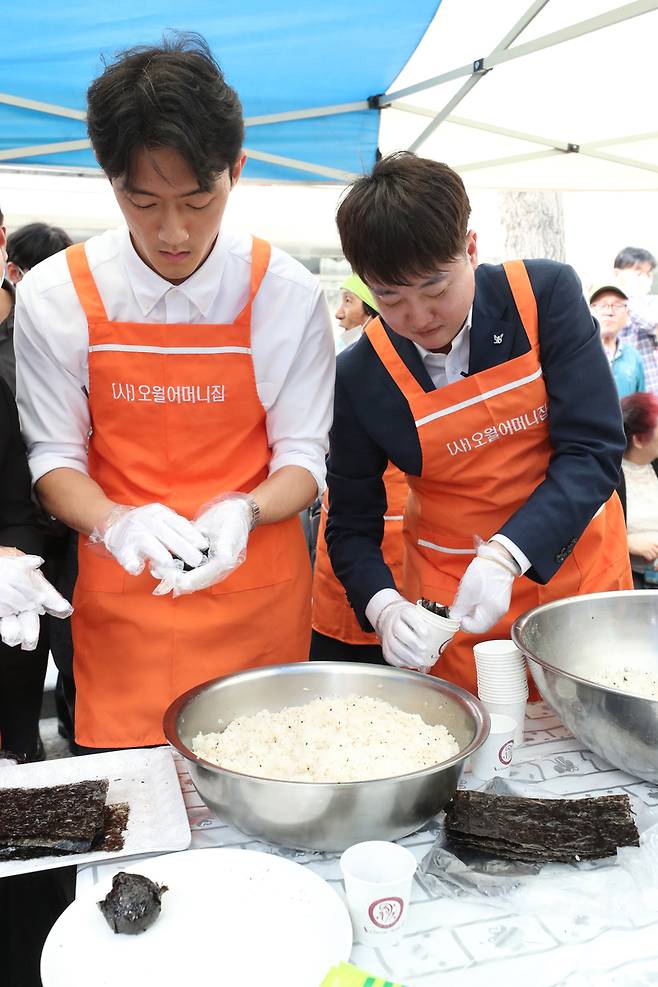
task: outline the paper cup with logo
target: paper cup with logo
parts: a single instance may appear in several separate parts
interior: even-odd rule
[[[342,854],[340,862],[345,886],[348,907],[352,922],[356,940],[362,944],[384,947],[394,944],[401,939],[407,916],[413,878],[417,865],[415,857],[409,850],[395,843],[383,841],[368,841],[351,846]]]
[[[429,654],[436,662],[459,629],[460,622],[449,617],[444,617],[434,613],[423,606],[419,600],[416,605],[428,629]]]
[[[493,713],[491,717],[491,727],[487,739],[481,747],[470,756],[470,767],[473,775],[481,780],[487,780],[496,776],[503,777],[509,776],[512,762],[514,745],[514,735],[516,728],[516,721],[511,717]]]
[[[487,699],[480,696],[482,703],[491,715],[498,714],[511,717],[515,721],[516,727],[514,734],[514,744],[516,749],[523,744],[524,737],[525,717],[527,701],[527,696],[514,701],[496,701]]]

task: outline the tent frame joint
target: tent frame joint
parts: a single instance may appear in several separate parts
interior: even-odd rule
[[[472,70],[474,75],[483,76],[492,70],[492,67],[486,67],[485,62],[485,58],[484,57],[476,59],[473,63]]]
[[[574,154],[580,153],[581,148],[579,144],[568,142],[566,148],[566,153],[576,153]]]

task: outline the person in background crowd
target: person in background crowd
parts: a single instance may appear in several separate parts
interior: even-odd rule
[[[15,361],[13,341],[14,306],[14,292],[13,285],[7,273],[7,233],[1,208],[0,211],[0,377],[4,378],[13,394],[15,394]]]
[[[70,613],[70,605],[47,582],[40,572],[43,536],[31,495],[31,482],[15,404],[7,383],[0,377],[0,591],[0,746],[7,763],[39,760],[44,756],[38,730],[45,661],[34,648],[39,631],[39,616],[45,610],[61,618]],[[3,876],[0,882],[0,982],[7,987],[41,987],[39,972],[40,956],[45,939],[53,924],[75,895],[75,867],[63,867],[34,873]],[[0,766],[4,783],[9,784],[14,767]]]
[[[43,551],[43,535],[37,521],[36,509],[31,497],[31,484],[14,401],[6,381],[0,379],[0,540],[0,745],[23,761],[42,760],[44,753],[39,734],[39,718],[47,652],[37,648],[41,632],[40,617],[45,611],[61,619],[71,614],[71,607],[40,573]]]
[[[73,244],[71,238],[62,228],[39,222],[34,222],[19,228],[8,235],[7,240],[7,275],[15,287],[22,279],[26,272],[49,257]]]
[[[312,572],[298,514],[323,492],[334,379],[334,345],[328,309],[317,280],[288,255],[251,236],[228,231],[221,225],[226,203],[245,166],[243,107],[199,35],[175,35],[161,44],[122,52],[89,87],[87,125],[93,150],[113,189],[127,225],[74,246],[32,270],[20,284],[16,317],[19,403],[36,490],[47,511],[81,533],[73,625],[76,743],[89,750],[162,744],[162,715],[172,699],[201,681],[251,667],[309,659]]]
[[[619,335],[628,320],[628,299],[621,287],[609,284],[603,284],[595,287],[590,293],[589,302],[592,313],[599,322],[602,344],[610,365],[620,399],[630,394],[645,390],[644,372],[642,360],[639,354],[631,344],[624,344],[619,341]]]
[[[1,210],[0,212],[0,373],[8,383],[14,395],[16,390],[14,341],[13,343],[15,287],[22,278],[25,272],[46,258],[70,245],[72,241],[66,232],[57,227],[51,227],[43,223],[29,224],[8,235]]]
[[[482,639],[509,637],[512,620],[533,605],[573,594],[627,588],[632,585],[622,508],[616,490],[624,441],[619,402],[597,330],[573,269],[544,259],[478,266],[477,233],[468,227],[470,204],[461,178],[446,165],[403,152],[385,157],[351,187],[338,209],[337,219],[344,255],[370,289],[381,315],[367,326],[362,338],[338,357],[334,414],[328,463],[329,513],[326,538],[333,569],[345,587],[363,629],[376,629],[388,663],[434,673],[476,692],[472,645]],[[406,504],[404,580],[399,590],[381,554],[382,519],[386,508],[382,477],[389,460],[406,473],[410,491]],[[462,628],[434,665],[424,623],[414,601],[423,597],[448,606]]]
[[[627,324],[620,333],[620,342],[629,344],[636,348],[643,361],[646,390],[658,394],[658,348],[656,307],[648,305],[647,297],[652,286],[656,264],[656,259],[652,253],[642,248],[626,247],[615,257],[614,266],[616,282],[625,293],[629,301],[629,312]]]
[[[15,288],[27,272],[46,259],[71,245],[73,241],[63,229],[40,222],[24,225],[6,236],[6,270],[12,306],[0,332],[0,373],[4,374],[12,390],[15,391],[15,359],[13,343],[14,295]],[[72,744],[73,738],[73,714],[75,690],[72,667],[71,623],[69,619],[62,620],[46,615],[42,623],[42,631],[34,660],[45,667],[49,650],[58,669],[55,699],[60,734]],[[38,512],[38,522],[44,536],[45,575],[66,599],[71,599],[77,570],[77,534],[63,524],[51,520],[42,512]]]
[[[326,492],[323,498],[317,539],[313,581],[312,634],[310,656],[312,660],[324,660],[363,661],[371,663],[384,663],[381,646],[375,634],[361,629],[342,586],[335,576],[328,557],[325,536],[328,500]],[[385,560],[396,580],[402,580],[403,547],[402,524],[408,488],[405,476],[394,465],[389,464],[383,476],[386,495],[386,512],[383,518],[383,534],[382,549]],[[351,274],[341,286],[341,302],[334,316],[345,330],[342,339],[352,337],[342,348],[357,340],[366,326],[377,313],[376,304],[369,289],[357,275]]]
[[[377,314],[370,291],[357,275],[352,274],[341,284],[339,305],[335,313],[335,317],[343,331],[337,341],[337,352],[342,351],[358,339],[367,323]]]
[[[622,463],[626,489],[628,544],[635,588],[658,588],[658,478],[653,464],[658,458],[658,396],[645,392],[627,396],[621,403],[627,446]]]

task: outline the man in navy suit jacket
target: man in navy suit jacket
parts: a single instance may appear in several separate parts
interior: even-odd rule
[[[450,168],[405,152],[384,159],[351,189],[340,208],[337,220],[346,258],[374,292],[388,341],[425,393],[465,380],[528,354],[532,348],[502,265],[477,265],[476,234],[467,227],[470,208],[461,180]],[[624,440],[619,404],[610,370],[577,276],[568,265],[532,259],[524,264],[537,305],[540,370],[547,398],[547,450],[539,484],[532,480],[522,503],[494,529],[488,541],[464,560],[464,574],[451,613],[462,621],[462,630],[483,634],[507,613],[516,577],[522,574],[541,585],[555,577],[587,526],[617,487]],[[335,409],[328,466],[330,509],[326,535],[332,564],[364,629],[375,628],[382,639],[385,656],[390,663],[427,670],[426,639],[414,608],[398,592],[380,551],[386,502],[382,474],[389,460],[412,478],[423,478],[424,464],[420,434],[410,404],[366,334],[338,358]],[[429,503],[425,504],[441,527],[441,503]],[[457,502],[447,496],[446,511],[459,513]],[[505,471],[498,478],[502,496],[507,480]],[[487,471],[487,455],[481,456],[482,469]],[[543,453],[530,450],[530,462]],[[471,539],[482,532],[461,532]]]

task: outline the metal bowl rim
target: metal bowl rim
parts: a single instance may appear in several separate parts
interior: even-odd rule
[[[434,676],[423,676],[428,682],[440,684],[436,691],[443,693],[447,692],[472,714],[476,734],[472,741],[457,755],[436,765],[410,773],[360,781],[344,782],[311,782],[268,778],[227,769],[199,757],[184,744],[177,735],[175,727],[177,718],[186,705],[199,694],[215,683],[241,677],[254,677],[277,670],[291,671],[307,668],[335,670],[337,666],[354,669],[354,662],[315,661],[311,663],[300,662],[260,667],[210,679],[188,690],[175,699],[165,711],[163,719],[163,730],[170,745],[195,765],[233,778],[286,786],[348,789],[355,786],[370,785],[421,778],[452,767],[461,763],[486,740],[490,729],[490,715],[480,700],[459,686]],[[414,676],[420,673],[361,662],[358,668],[372,668],[383,674],[394,673],[396,678]]]
[[[658,704],[658,699],[651,699],[608,685],[591,680],[565,670],[538,656],[521,640],[521,635],[526,625],[532,617],[545,610],[558,610],[563,606],[576,602],[598,599],[626,597],[651,596],[656,599],[656,590],[621,590],[587,594],[575,595],[539,605],[520,615],[512,624],[511,635],[514,644],[519,648],[529,661],[535,662],[539,666],[567,679],[592,687],[604,693],[611,693],[637,701],[649,703],[653,706]]]

